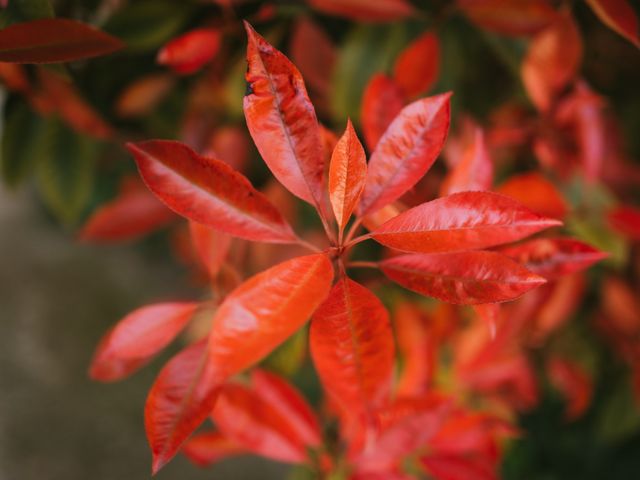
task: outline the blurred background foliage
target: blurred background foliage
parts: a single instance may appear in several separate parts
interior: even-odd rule
[[[152,138],[180,139],[203,151],[213,131],[228,127],[245,129],[242,111],[245,37],[240,19],[246,18],[279,49],[291,55],[291,40],[301,19],[310,19],[327,34],[335,48],[335,60],[328,89],[310,88],[321,122],[335,131],[342,130],[348,116],[361,129],[362,96],[371,77],[378,72],[390,72],[399,53],[425,29],[436,33],[441,43],[440,74],[431,92],[453,91],[453,132],[466,114],[482,125],[489,124],[497,106],[514,101],[529,113],[533,112],[520,77],[520,67],[530,39],[500,35],[478,27],[445,0],[412,0],[418,14],[401,21],[369,23],[323,14],[301,1],[256,1],[223,2],[187,0],[11,0],[0,13],[0,26],[54,16],[73,18],[95,25],[126,42],[126,48],[110,55],[76,63],[23,69],[27,84],[47,84],[62,102],[82,104],[71,114],[58,104],[39,105],[30,88],[15,82],[3,67],[4,86],[1,173],[6,191],[2,202],[37,206],[7,208],[0,220],[2,235],[2,289],[3,389],[3,436],[0,474],[10,478],[138,478],[147,471],[147,458],[139,416],[145,391],[162,361],[154,361],[153,368],[118,386],[94,385],[85,380],[85,369],[99,334],[127,311],[152,297],[174,295],[182,283],[185,294],[195,294],[185,267],[171,258],[172,239],[162,230],[133,245],[113,247],[71,247],[77,230],[98,206],[115,197],[122,179],[136,170],[123,145],[125,141]],[[591,289],[582,307],[552,342],[575,349],[575,356],[593,369],[595,391],[591,405],[583,417],[567,424],[562,397],[548,384],[543,390],[541,403],[518,419],[524,436],[511,442],[504,459],[504,479],[631,479],[640,476],[640,411],[629,382],[629,370],[587,320],[598,303],[601,267],[589,273]],[[580,74],[593,89],[605,97],[624,134],[626,152],[636,165],[640,154],[640,51],[603,25],[583,1],[551,3],[568,5],[579,24],[585,52]],[[613,254],[606,268],[632,278],[638,253],[622,237],[601,227],[601,211],[618,201],[608,186],[595,186],[576,179],[563,184],[563,194],[590,214],[574,216],[566,222],[574,235]],[[178,75],[156,61],[158,50],[179,34],[202,25],[223,31],[222,46],[210,65],[196,75]],[[296,383],[318,402],[319,391],[308,364],[298,366],[305,357],[304,335],[300,333],[267,360],[273,369],[295,375]],[[199,474],[182,462],[168,467],[158,478],[267,478],[264,464],[246,466],[244,458]],[[38,351],[16,351],[24,336],[40,335],[59,370],[50,376],[63,379],[51,387],[21,372],[26,366],[13,364],[42,354]],[[527,149],[517,151],[517,161],[505,162],[497,172],[499,181],[516,172],[539,168],[534,154]],[[248,141],[249,158],[245,170],[256,185],[265,185],[269,174]],[[34,326],[24,319],[35,298],[23,298],[25,288],[35,293],[48,308],[38,310],[40,333],[25,331]],[[133,98],[143,98],[140,105],[124,96],[133,84],[153,78]],[[625,190],[622,201],[638,204],[640,188]],[[553,343],[536,352],[541,370],[546,349],[554,349]],[[433,176],[441,178],[445,167],[438,161]],[[272,478],[281,478],[283,471],[276,466]]]

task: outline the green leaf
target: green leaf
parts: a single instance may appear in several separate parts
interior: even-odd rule
[[[67,127],[59,119],[50,119],[47,124],[46,131],[41,145],[38,150],[40,155],[37,161],[36,176],[40,193],[45,203],[62,223],[71,224],[78,218],[87,204],[91,194],[93,185],[95,161],[98,150],[98,144],[86,137],[78,135]]]
[[[105,24],[103,30],[119,38],[126,43],[129,51],[146,52],[157,49],[178,33],[187,21],[192,12],[191,8],[182,2],[155,0],[144,0],[131,3],[120,10]]]
[[[23,102],[15,104],[8,114],[2,137],[2,154],[0,158],[0,173],[5,183],[11,187],[16,187],[23,182],[33,169],[45,130],[46,122],[40,117],[31,111]]]

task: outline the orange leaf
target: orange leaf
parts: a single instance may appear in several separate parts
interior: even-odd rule
[[[458,6],[473,22],[486,29],[498,33],[511,36],[530,35],[538,32],[550,24],[555,18],[557,14],[548,0],[457,0]]]
[[[265,197],[252,186],[248,179],[223,162],[212,158],[200,156],[185,145],[178,142],[154,140],[136,144],[130,143],[126,145],[134,156],[141,175],[147,185],[166,205],[177,213],[190,219],[226,233],[251,240],[280,243],[291,243],[296,241],[295,234],[276,208]]]
[[[449,128],[450,116],[450,92],[419,100],[405,107],[390,125],[378,143],[371,157],[368,168],[367,180],[359,207],[359,216],[372,213],[397,199],[415,185],[429,169],[441,151]]]
[[[217,30],[207,29],[194,29],[172,40],[159,51],[157,57],[157,63],[171,67],[176,72],[182,74],[190,74],[196,72],[204,65],[213,59],[220,47],[221,41],[221,34]]]
[[[358,418],[363,415],[370,415],[375,408],[384,405],[389,398],[394,359],[393,334],[386,309],[377,297],[365,287],[347,278],[342,278],[336,284],[325,301],[314,314],[310,330],[310,350],[316,368],[326,390],[350,416]]]
[[[517,200],[524,205],[537,213],[553,218],[561,219],[567,214],[568,207],[566,202],[556,187],[539,173],[533,172],[512,176],[495,190],[497,192]]]
[[[457,163],[455,168],[450,172],[443,182],[440,192],[441,196],[464,191],[479,191],[491,189],[493,181],[493,164],[486,145],[483,129],[477,128],[475,134],[474,141],[466,147],[461,160]]]
[[[234,441],[226,437],[219,432],[214,431],[194,435],[182,445],[182,453],[193,463],[201,467],[207,467],[223,459],[233,456],[245,453],[247,451]]]
[[[332,207],[341,233],[345,227],[360,198],[366,179],[366,158],[364,150],[349,119],[345,132],[338,142],[332,154],[329,172],[329,194]]]
[[[391,123],[402,110],[405,103],[404,95],[395,81],[384,74],[375,74],[368,82],[362,97],[361,116],[362,127],[366,144],[370,151],[373,151],[381,138]]]
[[[252,137],[262,157],[277,179],[295,195],[321,209],[324,196],[323,180],[324,172],[324,160],[320,130],[314,108],[309,98],[300,72],[283,54],[271,45],[245,22],[245,26],[249,40],[247,51],[248,69],[246,73],[248,92],[244,99],[244,111],[247,124]]]

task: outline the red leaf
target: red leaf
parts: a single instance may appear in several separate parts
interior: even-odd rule
[[[303,18],[296,23],[292,34],[291,45],[291,57],[294,63],[299,69],[308,84],[312,90],[323,96],[329,94],[335,64],[337,60],[336,49],[328,35],[318,26],[308,18]]]
[[[369,150],[373,151],[381,138],[389,126],[392,122],[402,110],[405,104],[404,96],[396,82],[385,74],[375,74],[369,81],[362,96],[361,117],[362,127],[366,144]]]
[[[359,208],[359,216],[372,213],[397,199],[415,185],[429,169],[442,149],[448,131],[450,119],[450,92],[419,100],[405,107],[388,128],[378,143],[370,159],[366,186],[362,196]]]
[[[458,5],[471,20],[483,28],[502,34],[516,36],[534,34],[547,26],[556,18],[557,14],[548,0],[457,0]]]
[[[577,74],[582,60],[583,50],[581,37],[574,21],[568,12],[563,12],[554,23],[535,37],[530,44],[527,54],[523,62],[521,72],[525,88],[534,105],[544,113],[550,109],[558,94],[567,87]]]
[[[286,418],[299,439],[307,445],[316,446],[321,443],[321,430],[317,419],[312,409],[302,395],[290,384],[280,377],[265,370],[256,369],[251,374],[251,382],[257,394],[266,401],[270,403],[272,407]]]
[[[304,324],[328,294],[333,276],[333,267],[325,254],[315,254],[286,261],[254,276],[235,289],[225,300],[219,308],[214,318],[209,339],[210,343],[210,355],[213,363],[228,375],[232,375],[245,369],[263,358]]]
[[[189,222],[190,236],[199,259],[207,271],[210,278],[215,278],[220,270],[225,261],[231,245],[232,238],[225,234],[214,230],[204,225],[193,222]]]
[[[340,232],[342,232],[357,204],[365,184],[366,178],[366,158],[364,150],[349,119],[345,132],[338,142],[332,154],[329,172],[329,194],[332,207],[337,220]]]
[[[219,432],[214,431],[195,435],[185,442],[182,447],[182,453],[193,463],[201,467],[207,467],[223,459],[244,453],[247,451],[234,441],[226,437]]]
[[[436,81],[439,73],[440,55],[440,46],[438,38],[433,32],[426,32],[417,38],[404,49],[396,60],[393,71],[393,77],[395,81],[400,87],[407,98],[412,98],[426,91],[430,90]]]
[[[479,191],[491,189],[493,181],[493,164],[486,145],[483,129],[477,128],[475,134],[474,142],[466,147],[461,160],[457,163],[455,168],[451,171],[445,179],[441,187],[440,194],[442,196],[459,192],[468,191]]]
[[[64,62],[83,59],[108,54],[120,49],[125,46],[120,40],[93,27],[70,19],[54,18],[45,18],[8,26],[0,31],[0,61],[16,63],[45,63]]]
[[[594,12],[600,19],[603,23],[636,46],[640,48],[640,41],[638,19],[634,9],[627,0],[587,0],[587,2]]]
[[[252,137],[262,157],[277,179],[296,196],[320,208],[324,197],[323,183],[324,169],[324,159],[320,131],[314,108],[309,98],[300,72],[283,54],[268,43],[245,22],[249,42],[247,50],[248,69],[246,73],[248,93],[244,98],[244,111],[247,124]]]
[[[300,431],[295,411],[290,409],[290,404],[283,411],[282,396],[283,390],[273,392],[273,385],[261,385],[261,389],[251,388],[237,384],[229,384],[223,388],[212,414],[213,420],[223,433],[249,451],[276,460],[301,464],[307,460],[307,448],[318,446],[320,442],[319,431],[313,431],[311,438],[307,430]],[[299,402],[301,398],[297,392],[287,385],[289,396],[293,392]],[[263,395],[264,390],[272,395]],[[273,382],[273,378],[269,378],[266,382]],[[307,404],[303,403],[305,409],[309,410]],[[280,390],[282,385],[277,385]]]
[[[123,90],[118,97],[114,109],[117,115],[123,118],[130,118],[143,117],[150,114],[153,110],[163,99],[167,97],[172,90],[176,82],[175,78],[171,73],[163,72],[164,73],[146,75],[135,80],[125,88]]]
[[[183,74],[190,74],[196,72],[204,65],[213,59],[219,50],[221,42],[221,37],[220,32],[210,29],[194,29],[172,40],[159,51],[157,57],[157,63],[168,66],[178,73]]]
[[[182,444],[207,417],[215,403],[223,378],[216,372],[207,358],[207,341],[201,341],[188,347],[172,358],[162,369],[148,395],[145,407],[145,428],[153,456],[152,473],[157,473],[179,450]]]
[[[561,194],[553,184],[539,173],[532,172],[513,176],[496,189],[497,192],[515,199],[532,210],[538,213],[549,217],[562,219],[566,214],[568,209],[566,202]]]
[[[558,357],[554,357],[549,360],[547,364],[547,370],[551,383],[566,397],[567,405],[565,415],[568,421],[577,419],[586,411],[590,404],[593,391],[593,385],[591,380],[582,367],[575,363]]]
[[[492,463],[485,458],[481,457],[471,457],[436,455],[438,456],[428,456],[421,459],[421,461],[431,478],[435,480],[498,480],[499,478]]]
[[[163,303],[151,305],[137,309],[126,316],[103,337],[96,351],[90,367],[89,375],[92,379],[102,381],[115,381],[126,377],[146,363],[163,348],[169,344],[187,324],[194,314],[198,303]]]
[[[608,213],[607,218],[608,221],[614,229],[631,239],[631,240],[640,241],[640,210],[632,207],[623,205],[614,209]]]
[[[544,229],[562,224],[561,222],[538,215],[506,196],[488,192],[462,192],[428,202],[406,211],[388,221],[370,234],[375,240],[389,247],[404,251],[429,253],[458,251],[484,248],[518,240]]]
[[[314,363],[325,389],[349,415],[356,417],[369,414],[377,407],[384,405],[388,400],[394,361],[394,351],[393,334],[386,309],[377,297],[365,287],[347,278],[342,278],[336,284],[325,301],[314,314],[310,330],[310,349]]]
[[[118,242],[136,239],[160,228],[173,221],[176,217],[174,213],[157,200],[141,182],[135,178],[125,180],[118,196],[100,207],[93,213],[82,228],[79,234],[80,240],[88,242]]]
[[[324,13],[335,15],[342,16],[356,20],[367,21],[380,21],[388,22],[405,18],[414,13],[414,9],[410,3],[406,0],[377,0],[373,2],[365,0],[308,0],[309,4],[314,8]]]
[[[552,279],[578,272],[607,257],[608,255],[580,241],[568,238],[542,238],[527,241],[521,244],[500,249],[501,253],[519,262],[529,270],[548,279]]]
[[[501,302],[515,299],[530,290],[545,283],[543,278],[529,271],[509,258],[493,252],[479,251],[469,252],[411,255],[398,256],[381,262],[381,268],[387,276],[407,289],[451,303],[460,304],[476,304]]]
[[[234,170],[222,161],[198,155],[187,146],[178,142],[154,140],[135,144],[130,143],[126,145],[134,156],[141,175],[147,185],[166,205],[177,213],[190,219],[226,233],[251,240],[280,243],[291,243],[296,241],[296,236],[276,208],[268,201],[266,197],[254,188],[246,177]]]

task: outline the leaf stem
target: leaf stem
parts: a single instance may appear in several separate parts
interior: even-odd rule
[[[355,245],[371,238],[371,233],[366,233],[368,234],[365,234],[355,238],[356,239],[351,240],[344,245],[344,249],[346,249],[350,248]]]
[[[302,246],[314,252],[315,253],[319,253],[323,251],[318,247],[311,243],[299,237],[297,237],[297,243]]]
[[[356,219],[350,228],[347,234],[345,241],[348,244],[353,238],[358,229],[362,223],[362,217],[357,217]]]
[[[347,268],[375,268],[375,269],[379,268],[379,266],[377,262],[362,261],[355,261],[351,262],[348,262],[346,265]]]

